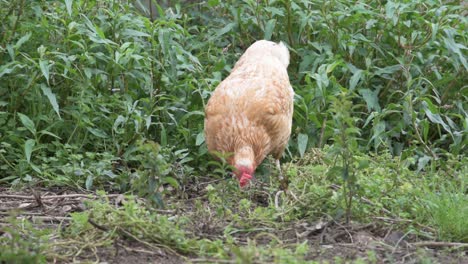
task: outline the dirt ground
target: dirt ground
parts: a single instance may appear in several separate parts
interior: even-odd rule
[[[321,219],[314,222],[298,221],[287,224],[280,230],[270,230],[275,236],[268,236],[263,233],[258,232],[238,233],[236,237],[240,244],[247,243],[247,239],[255,239],[257,245],[268,244],[274,237],[280,239],[284,244],[307,240],[309,245],[309,250],[305,259],[334,263],[336,257],[349,260],[360,258],[366,259],[371,263],[373,258],[378,263],[429,263],[424,261],[429,259],[433,263],[468,263],[467,248],[455,243],[440,243],[432,241],[424,241],[418,238],[382,224],[386,221],[395,221],[391,219],[379,218],[374,223],[366,224],[353,223],[346,225]],[[60,225],[65,226],[71,220],[70,213],[86,210],[83,201],[95,197],[95,194],[81,193],[64,188],[40,189],[16,191],[0,187],[0,236],[9,236],[3,229],[7,225],[6,218],[14,213],[17,218],[24,218],[29,220],[38,228],[56,228]],[[162,249],[156,250],[136,241],[122,240],[117,242],[111,247],[102,247],[96,252],[86,252],[74,261],[90,261],[104,263],[201,263],[235,263],[235,261],[199,258],[195,256],[187,256],[183,257],[173,254]],[[199,221],[199,226],[194,226],[192,231],[199,236],[208,238],[222,235],[224,223],[206,221]],[[107,195],[117,205],[123,195],[117,194]],[[192,207],[191,200],[187,199],[185,211],[189,214]],[[373,252],[374,256],[369,256],[369,252]]]

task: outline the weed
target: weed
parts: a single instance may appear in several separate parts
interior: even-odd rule
[[[12,215],[7,219],[11,226],[3,226],[0,230],[1,235],[0,238],[0,262],[9,263],[46,263],[46,256],[45,252],[49,245],[51,230],[45,229],[36,229],[27,219],[16,219],[14,215]]]

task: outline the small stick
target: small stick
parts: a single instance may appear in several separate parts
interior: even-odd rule
[[[91,197],[95,198],[99,197],[99,196],[91,194],[67,194],[65,195],[56,195],[44,196],[40,198],[43,199],[51,199],[70,198],[91,198]],[[15,195],[6,195],[0,194],[0,198],[16,199],[35,200],[37,199],[33,196]],[[121,194],[109,194],[104,196],[107,197],[111,198],[119,196]]]
[[[139,253],[149,254],[152,255],[165,256],[165,255],[162,251],[160,252],[156,252],[142,249],[138,249],[125,246],[126,245],[119,244],[119,246],[123,247],[125,250],[134,252]]]
[[[460,248],[468,247],[468,243],[452,242],[446,242],[428,241],[425,241],[421,242],[415,242],[410,244],[410,245],[418,247],[462,247]]]
[[[68,221],[72,219],[71,217],[67,217],[51,216],[25,216],[21,218],[41,219],[39,220],[49,221],[47,220],[54,221]]]
[[[17,216],[43,216],[43,214],[42,213],[24,212],[20,212],[15,210],[21,210],[17,208],[12,208],[10,209],[5,209],[6,212],[2,212],[1,213],[2,209],[0,209],[0,215],[13,215],[17,214]],[[16,213],[13,213],[14,212]]]
[[[197,259],[188,259],[193,263],[237,263],[237,261],[233,260],[214,259],[205,258],[201,258]]]
[[[100,230],[106,232],[110,230],[106,227],[100,225],[93,221],[94,220],[88,219],[88,221],[91,225]]]
[[[418,226],[426,229],[432,232],[436,232],[436,230],[435,229],[428,226],[423,225],[413,221],[414,220],[406,219],[396,218],[378,217],[372,217],[373,219],[380,220],[393,223],[403,222],[410,223],[414,224]]]

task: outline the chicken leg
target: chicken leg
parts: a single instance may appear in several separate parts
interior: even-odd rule
[[[280,188],[281,190],[286,191],[288,188],[289,182],[288,177],[284,175],[282,171],[281,166],[279,159],[277,159],[275,160],[276,166],[279,172]]]

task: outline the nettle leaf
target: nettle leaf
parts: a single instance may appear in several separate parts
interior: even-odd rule
[[[166,183],[172,186],[172,187],[177,189],[178,187],[179,189],[179,184],[175,178],[171,177],[165,177],[164,179],[165,183]]]
[[[163,125],[161,126],[161,130],[160,134],[161,132],[160,142],[161,146],[167,146],[167,135],[165,127]]]
[[[18,62],[14,61],[0,66],[0,77],[2,77],[5,75],[11,74],[17,68],[24,68],[24,65],[18,64]]]
[[[29,40],[32,34],[33,33],[29,32],[27,34],[23,36],[18,40],[14,46],[14,48],[18,50],[23,44]]]
[[[198,134],[196,138],[196,146],[200,146],[204,141],[205,143],[205,136],[203,131],[199,133]]]
[[[219,5],[219,2],[221,1],[217,0],[208,0],[208,4],[211,8],[212,7]]]
[[[426,115],[429,119],[431,122],[439,124],[449,133],[452,134],[452,132],[450,128],[443,120],[439,114],[433,112],[436,112],[433,110],[431,111],[430,109],[435,109],[435,107],[430,101],[426,100],[422,102],[423,108]]]
[[[144,120],[145,120],[145,126],[147,130],[149,129],[152,123],[152,117],[153,116],[150,115],[146,116]]]
[[[28,163],[30,163],[31,155],[33,151],[34,145],[35,147],[36,141],[33,139],[29,139],[25,142],[24,146],[25,156]]]
[[[363,73],[363,70],[357,69],[359,70],[356,70],[352,77],[350,79],[349,88],[350,90],[354,90],[357,84],[361,78]]]
[[[468,65],[465,57],[462,51],[467,49],[464,45],[455,42],[455,39],[453,35],[453,30],[446,29],[444,30],[448,37],[446,38],[442,38],[444,39],[444,43],[447,49],[458,56],[458,58],[466,70],[468,70]]]
[[[423,156],[418,159],[418,163],[417,167],[418,166],[417,170],[418,172],[424,169],[429,162],[430,160],[431,162],[432,158],[426,155]]]
[[[327,175],[328,176],[340,176],[342,177],[344,173],[345,169],[343,167],[339,166],[335,166],[333,167],[332,167],[328,170]]]
[[[218,31],[216,35],[217,35],[217,39],[218,38],[223,35],[227,33],[233,29],[235,28],[236,24],[237,23],[233,22],[228,24],[227,25]]]
[[[264,10],[270,13],[274,16],[279,16],[283,17],[285,15],[283,9],[280,9],[275,7],[269,6],[270,7],[265,7]]]
[[[46,95],[55,112],[56,112],[59,118],[61,119],[60,113],[59,110],[59,106],[57,102],[56,96],[51,90],[49,87],[43,84],[41,84],[41,89],[44,94],[45,95]]]
[[[108,135],[102,130],[96,128],[92,128],[88,127],[87,130],[91,133],[97,137],[102,138],[108,138]]]
[[[359,92],[365,101],[367,105],[367,107],[369,111],[374,110],[378,112],[382,111],[378,100],[378,95],[379,91],[378,90],[374,91],[372,91],[369,89],[360,89]]]
[[[276,25],[276,19],[271,19],[266,23],[264,33],[264,39],[266,40],[270,40],[274,29]]]
[[[69,15],[70,17],[72,14],[72,8],[73,0],[65,0],[65,4],[66,6],[67,12]]]
[[[119,134],[123,133],[119,131],[118,128],[123,124],[126,122],[126,118],[124,116],[120,115],[119,115],[114,122],[113,127],[113,131]]]
[[[150,37],[150,35],[144,32],[139,31],[131,29],[126,29],[123,31],[123,35],[133,37]]]
[[[86,189],[89,190],[92,188],[93,184],[94,177],[90,174],[89,174],[86,179],[85,186]]]
[[[50,78],[49,73],[50,75],[49,70],[50,66],[47,60],[40,60],[39,64],[41,71],[43,75],[46,79],[46,80],[49,85],[49,76]]]
[[[374,148],[377,149],[383,141],[384,134],[386,126],[384,121],[380,121],[375,124],[374,125],[372,129],[372,136],[370,140],[369,141],[368,146],[372,141],[374,144]]]
[[[374,75],[380,76],[384,77],[384,75],[389,75],[393,74],[398,71],[402,69],[401,65],[391,65],[393,66],[388,66],[383,68],[379,68],[375,67],[378,69],[374,72]]]
[[[299,153],[301,157],[301,159],[304,155],[305,151],[307,147],[308,139],[308,135],[300,133],[298,136],[298,147]]]
[[[39,130],[39,134],[44,135],[48,135],[60,140],[61,140],[61,137],[58,136],[51,132],[45,130],[41,130],[40,132]]]
[[[21,113],[18,113],[20,120],[24,127],[28,129],[33,135],[36,135],[36,130],[35,125],[31,119],[27,116]]]

